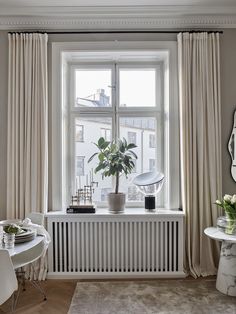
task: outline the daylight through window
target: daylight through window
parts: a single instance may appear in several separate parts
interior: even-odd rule
[[[164,86],[163,79],[163,62],[134,62],[130,61],[104,64],[103,62],[85,64],[81,63],[71,65],[70,70],[71,84],[73,88],[71,92],[70,117],[72,134],[71,155],[74,160],[71,169],[71,180],[74,191],[92,180],[99,183],[94,193],[94,202],[106,202],[106,195],[113,190],[114,181],[111,177],[102,180],[100,173],[93,173],[97,163],[95,159],[88,165],[88,159],[96,150],[95,144],[102,135],[107,141],[119,138],[126,138],[127,142],[137,144],[135,151],[139,159],[135,160],[135,166],[128,180],[124,175],[120,179],[120,190],[127,194],[128,205],[136,204],[142,204],[143,197],[132,183],[133,177],[141,173],[155,170],[164,171],[163,108],[164,108],[163,91]],[[160,196],[160,206],[164,197]]]

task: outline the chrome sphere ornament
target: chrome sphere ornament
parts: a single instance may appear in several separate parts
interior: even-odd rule
[[[155,211],[155,197],[160,191],[163,185],[164,179],[164,174],[159,172],[148,172],[140,174],[133,179],[133,184],[134,184],[138,187],[139,191],[143,193],[145,196],[145,210],[147,211],[151,211],[151,212]]]

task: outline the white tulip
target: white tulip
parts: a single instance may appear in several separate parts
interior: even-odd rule
[[[221,205],[221,201],[217,200],[216,201],[215,203],[218,205]]]
[[[236,202],[236,196],[235,193],[232,197],[231,202],[231,204],[235,204]]]
[[[230,202],[231,202],[232,197],[233,196],[229,195],[226,194],[223,199],[225,200],[223,201]]]

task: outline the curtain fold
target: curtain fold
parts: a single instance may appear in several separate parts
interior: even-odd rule
[[[186,253],[185,266],[192,276],[196,277],[216,274],[219,254],[219,247],[215,241],[212,241],[204,235],[204,229],[209,226],[215,225],[220,212],[214,204],[215,200],[221,197],[222,193],[222,173],[221,150],[221,106],[220,83],[220,60],[219,33],[180,33],[178,36],[178,58],[179,80],[180,120],[181,132],[180,130],[181,146],[181,176],[182,204],[186,214]]]
[[[47,54],[47,44],[48,38],[47,34],[25,34],[9,34],[9,65],[8,88],[8,135],[7,156],[8,160],[7,171],[7,219],[24,218],[26,214],[33,211],[47,212],[48,174],[48,109]]]
[[[40,212],[45,213],[47,210],[48,188],[48,93],[47,70],[47,44],[48,38],[47,34],[20,34],[8,34],[9,46],[9,63],[8,86],[8,129],[7,152],[7,219],[25,218],[27,213],[34,212]],[[30,277],[39,280],[45,279],[47,271],[47,260],[45,251],[43,256],[32,265],[29,265],[26,270]]]

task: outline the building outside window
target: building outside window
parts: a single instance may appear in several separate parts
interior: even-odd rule
[[[137,160],[136,159],[132,159],[132,160],[134,164],[134,168],[132,169],[132,173],[136,173],[137,171]]]
[[[75,129],[76,134],[75,135],[75,140],[78,142],[84,142],[84,126],[82,125],[76,124]]]
[[[101,137],[102,137],[107,141],[111,141],[111,129],[103,128],[101,128]]]
[[[149,134],[149,148],[155,148],[156,142],[155,138],[155,134]]]
[[[136,132],[130,132],[129,130],[128,134],[127,139],[128,137],[127,143],[128,141],[128,144],[132,143],[136,144],[137,140],[136,142]]]
[[[107,200],[107,195],[112,192],[112,189],[110,188],[102,188],[101,191],[101,201],[104,202]]]
[[[76,156],[76,174],[77,178],[79,176],[84,176],[84,163],[85,157],[83,156]]]
[[[136,186],[129,186],[128,189],[128,201],[143,201],[144,199],[144,198],[143,194],[139,191],[138,190]]]
[[[154,171],[155,169],[156,160],[154,159],[149,159],[149,171]]]

